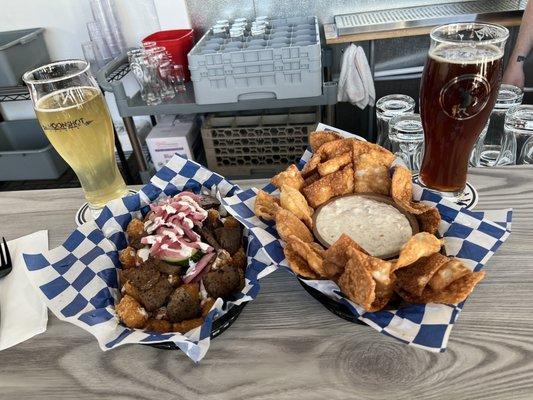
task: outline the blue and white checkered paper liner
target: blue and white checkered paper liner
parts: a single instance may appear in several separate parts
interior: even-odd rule
[[[305,284],[316,289],[330,298],[345,305],[357,319],[364,322],[378,331],[413,346],[436,352],[444,352],[451,330],[465,302],[455,305],[434,304],[418,305],[409,305],[397,310],[386,310],[369,313],[343,296],[339,288],[333,281],[323,280],[309,280],[297,277]],[[444,237],[444,247],[447,255],[457,257],[473,270],[480,270],[510,234],[512,213],[512,209],[482,212],[467,210],[415,184],[413,192],[413,199],[436,205],[442,217],[438,232]],[[238,193],[231,197],[225,198],[223,202],[228,210],[256,236],[273,262],[291,272],[283,253],[282,242],[278,235],[273,221],[264,221],[255,216],[253,211],[256,195],[258,190],[254,188]],[[299,161],[298,169],[302,168],[313,155],[308,149]],[[269,193],[276,193],[276,188],[271,183],[262,189]]]
[[[110,202],[95,221],[86,223],[75,230],[61,246],[42,254],[24,254],[31,282],[42,291],[45,296],[48,307],[60,319],[74,324],[93,334],[104,351],[129,343],[147,344],[173,342],[193,360],[198,361],[204,357],[209,347],[212,324],[215,317],[224,315],[232,306],[253,300],[257,297],[260,287],[258,280],[276,269],[262,248],[262,244],[253,232],[246,232],[248,265],[245,276],[245,286],[233,301],[224,304],[219,298],[201,326],[186,335],[150,333],[136,329],[130,329],[119,323],[114,308],[119,293],[116,268],[120,266],[117,249],[123,249],[126,245],[125,229],[132,218],[148,211],[148,204],[160,198],[174,195],[184,190],[190,190],[198,193],[202,188],[212,190],[215,186],[220,198],[238,192],[240,188],[196,163],[176,155],[138,193]]]

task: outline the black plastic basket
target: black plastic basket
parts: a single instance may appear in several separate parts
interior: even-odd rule
[[[316,289],[305,284],[302,280],[298,279],[298,281],[307,292],[318,301],[326,307],[329,311],[338,316],[350,322],[365,325],[367,325],[356,318],[347,306],[334,300],[322,293]]]
[[[244,302],[239,305],[235,305],[229,309],[227,313],[220,317],[214,320],[212,326],[211,339],[213,339],[221,334],[225,331],[233,324],[240,314],[248,302]],[[161,342],[163,343],[149,344],[149,346],[154,347],[159,349],[170,350],[180,350],[173,342]]]

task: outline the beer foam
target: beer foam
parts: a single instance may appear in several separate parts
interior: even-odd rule
[[[429,56],[437,61],[446,63],[459,64],[474,64],[491,62],[500,59],[503,55],[503,50],[494,45],[489,44],[472,46],[467,44],[461,45],[439,45],[429,52]]]
[[[82,104],[87,102],[97,96],[100,92],[97,88],[88,86],[80,86],[78,87],[72,87],[52,92],[40,98],[36,103],[34,107],[36,111],[43,112],[54,112],[63,111],[78,107]],[[63,105],[59,104],[62,100]]]

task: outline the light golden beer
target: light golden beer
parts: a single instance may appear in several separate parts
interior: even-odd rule
[[[102,207],[110,200],[124,196],[127,192],[124,181],[118,169],[114,156],[114,140],[112,123],[108,110],[101,92],[96,88],[85,86],[79,86],[56,91],[39,98],[35,104],[36,115],[46,135],[54,147],[67,163],[72,167],[79,179],[90,206],[94,208]]]

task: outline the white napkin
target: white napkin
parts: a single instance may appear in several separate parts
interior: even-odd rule
[[[0,350],[11,347],[45,331],[48,319],[47,308],[40,292],[32,286],[28,278],[24,261],[22,257],[22,253],[39,253],[48,250],[48,231],[39,231],[7,243],[13,263],[13,269],[11,273],[0,280]]]
[[[374,106],[376,94],[375,93],[375,88],[372,73],[367,59],[363,49],[361,47],[357,47],[355,54],[355,61],[356,67],[364,87],[365,97],[364,101],[358,106],[361,108],[365,108],[367,105]]]
[[[362,48],[352,44],[345,49],[341,62],[341,70],[338,85],[338,90],[337,101],[348,102],[362,109],[369,105],[373,106],[375,99],[375,89],[371,71],[366,57]]]

